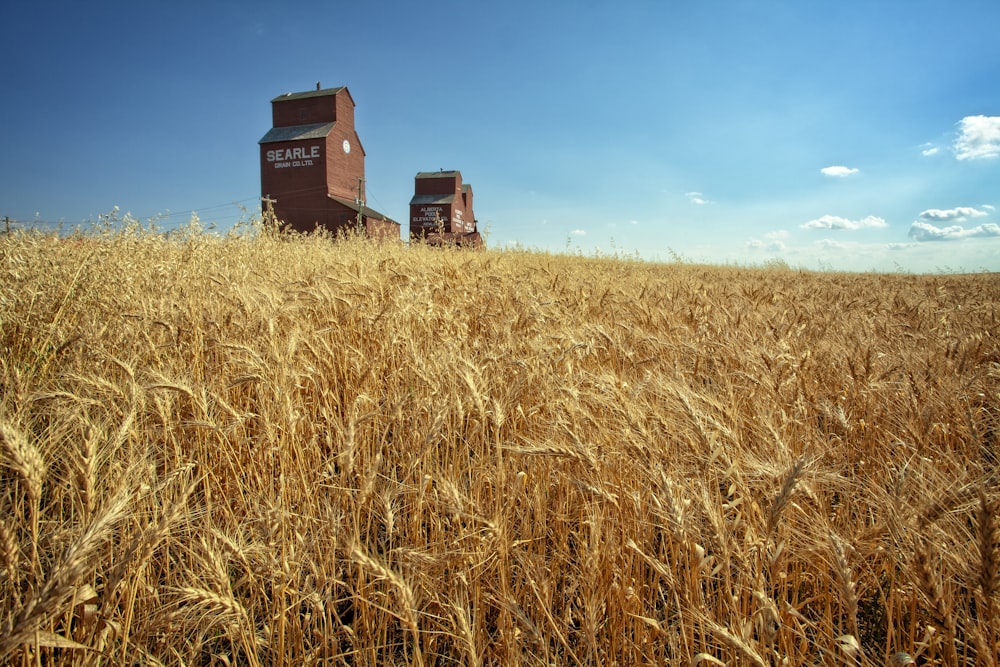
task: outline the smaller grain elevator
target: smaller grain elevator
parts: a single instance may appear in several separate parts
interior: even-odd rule
[[[482,239],[477,229],[477,223],[473,210],[473,193],[471,185],[463,183],[460,171],[441,171],[435,172],[419,172],[415,178],[415,193],[410,203],[410,239],[423,239],[432,244],[451,244],[475,247],[482,247]]]
[[[346,87],[321,89],[317,82],[317,90],[280,95],[272,100],[272,127],[260,141],[261,188],[263,198],[272,204],[276,218],[295,231],[309,232],[321,227],[335,233],[347,229],[359,229],[371,237],[400,239],[400,224],[366,206],[364,167],[365,152],[354,127],[354,101]]]

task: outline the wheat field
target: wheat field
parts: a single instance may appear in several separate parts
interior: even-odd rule
[[[782,268],[713,267],[518,251],[465,252],[322,237],[284,238],[262,233],[213,236],[194,228],[168,237],[135,226],[68,238],[19,232],[0,239],[0,663],[14,665],[813,665],[998,664],[1000,360],[998,276],[810,273]]]

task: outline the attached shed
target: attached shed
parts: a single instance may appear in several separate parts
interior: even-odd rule
[[[271,202],[277,219],[296,231],[309,232],[321,227],[333,232],[360,226],[369,236],[400,239],[400,224],[365,205],[364,150],[354,125],[355,103],[346,87],[321,89],[317,83],[317,90],[280,95],[272,100],[272,127],[260,141],[261,186],[264,199]]]

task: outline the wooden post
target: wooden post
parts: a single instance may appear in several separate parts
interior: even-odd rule
[[[365,204],[364,199],[362,196],[363,191],[364,177],[358,177],[358,186],[357,190],[358,194],[356,200],[356,204],[358,207],[357,224],[356,226],[358,234],[361,234],[363,230],[363,211]]]
[[[278,232],[278,226],[273,205],[278,201],[268,196],[261,197],[266,209],[262,210],[263,225],[266,233],[270,234]]]

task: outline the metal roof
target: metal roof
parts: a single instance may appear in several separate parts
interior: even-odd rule
[[[444,195],[437,194],[429,194],[425,195],[416,195],[410,200],[410,205],[453,204],[455,199],[455,194]]]
[[[429,178],[442,178],[447,177],[452,178],[460,175],[460,172],[456,170],[447,171],[430,172],[421,172],[417,173],[416,178],[420,179]]]
[[[378,218],[384,221],[399,225],[400,224],[387,216],[363,204],[359,205],[357,202],[347,199],[328,194],[329,198],[343,205],[356,212],[361,212],[365,217]]]
[[[324,96],[335,95],[346,88],[346,86],[340,86],[340,87],[293,93],[287,93],[278,96],[271,100],[272,103],[286,101]]]
[[[326,137],[334,127],[335,122],[329,122],[327,123],[302,125],[272,128],[258,143],[262,144],[267,143],[298,140],[322,138]]]

